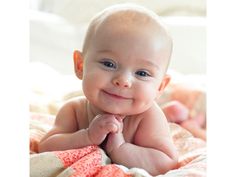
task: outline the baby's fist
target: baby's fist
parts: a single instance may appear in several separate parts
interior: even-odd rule
[[[120,124],[118,120],[116,119],[114,115],[109,114],[106,114],[102,115],[97,115],[92,121],[89,126],[88,130],[88,134],[89,138],[92,143],[93,144],[98,145],[102,143],[106,137],[108,133],[114,133],[118,132],[120,128],[119,124]]]

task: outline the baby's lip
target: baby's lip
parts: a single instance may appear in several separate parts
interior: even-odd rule
[[[114,92],[104,90],[102,91],[109,95],[118,99],[132,99],[129,97],[124,95],[118,94]]]

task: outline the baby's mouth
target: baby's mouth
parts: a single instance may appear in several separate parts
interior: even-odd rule
[[[119,99],[132,99],[130,98],[129,98],[125,96],[116,94],[117,93],[112,93],[108,91],[103,90],[104,93],[114,98]]]

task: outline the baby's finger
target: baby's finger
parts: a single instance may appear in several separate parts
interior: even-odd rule
[[[119,126],[113,123],[110,123],[110,122],[105,125],[106,126],[106,130],[109,132],[116,133],[119,131]]]
[[[122,122],[125,117],[126,116],[120,115],[114,115],[116,119],[120,122]]]

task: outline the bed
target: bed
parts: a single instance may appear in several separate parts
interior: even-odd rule
[[[31,2],[30,19],[30,62],[29,66],[30,80],[30,135],[29,139],[30,153],[30,177],[67,177],[92,176],[96,177],[105,176],[118,176],[149,177],[150,175],[143,169],[135,168],[129,169],[122,165],[112,164],[109,158],[102,149],[96,146],[90,146],[79,149],[38,153],[38,144],[40,140],[52,126],[57,112],[61,105],[71,98],[83,95],[81,87],[81,82],[73,75],[72,50],[81,48],[83,39],[89,20],[94,13],[109,5],[119,1],[103,1],[94,7],[92,0],[83,0],[79,1],[67,0],[63,0],[59,2],[54,0],[35,0]],[[175,46],[173,52],[172,60],[169,73],[172,77],[171,82],[158,102],[161,105],[174,100],[178,100],[188,108],[193,117],[203,116],[206,120],[206,100],[205,59],[206,55],[205,16],[205,0],[193,1],[189,1],[179,0],[174,2],[168,0],[162,1],[160,0],[147,2],[135,0],[141,4],[156,11],[160,14],[165,16],[164,20],[168,25],[173,36]],[[179,154],[178,164],[177,168],[169,171],[159,177],[206,177],[206,141],[196,137],[190,131],[175,123],[169,123],[173,140],[178,150]],[[206,122],[204,122],[204,129],[206,126]]]

